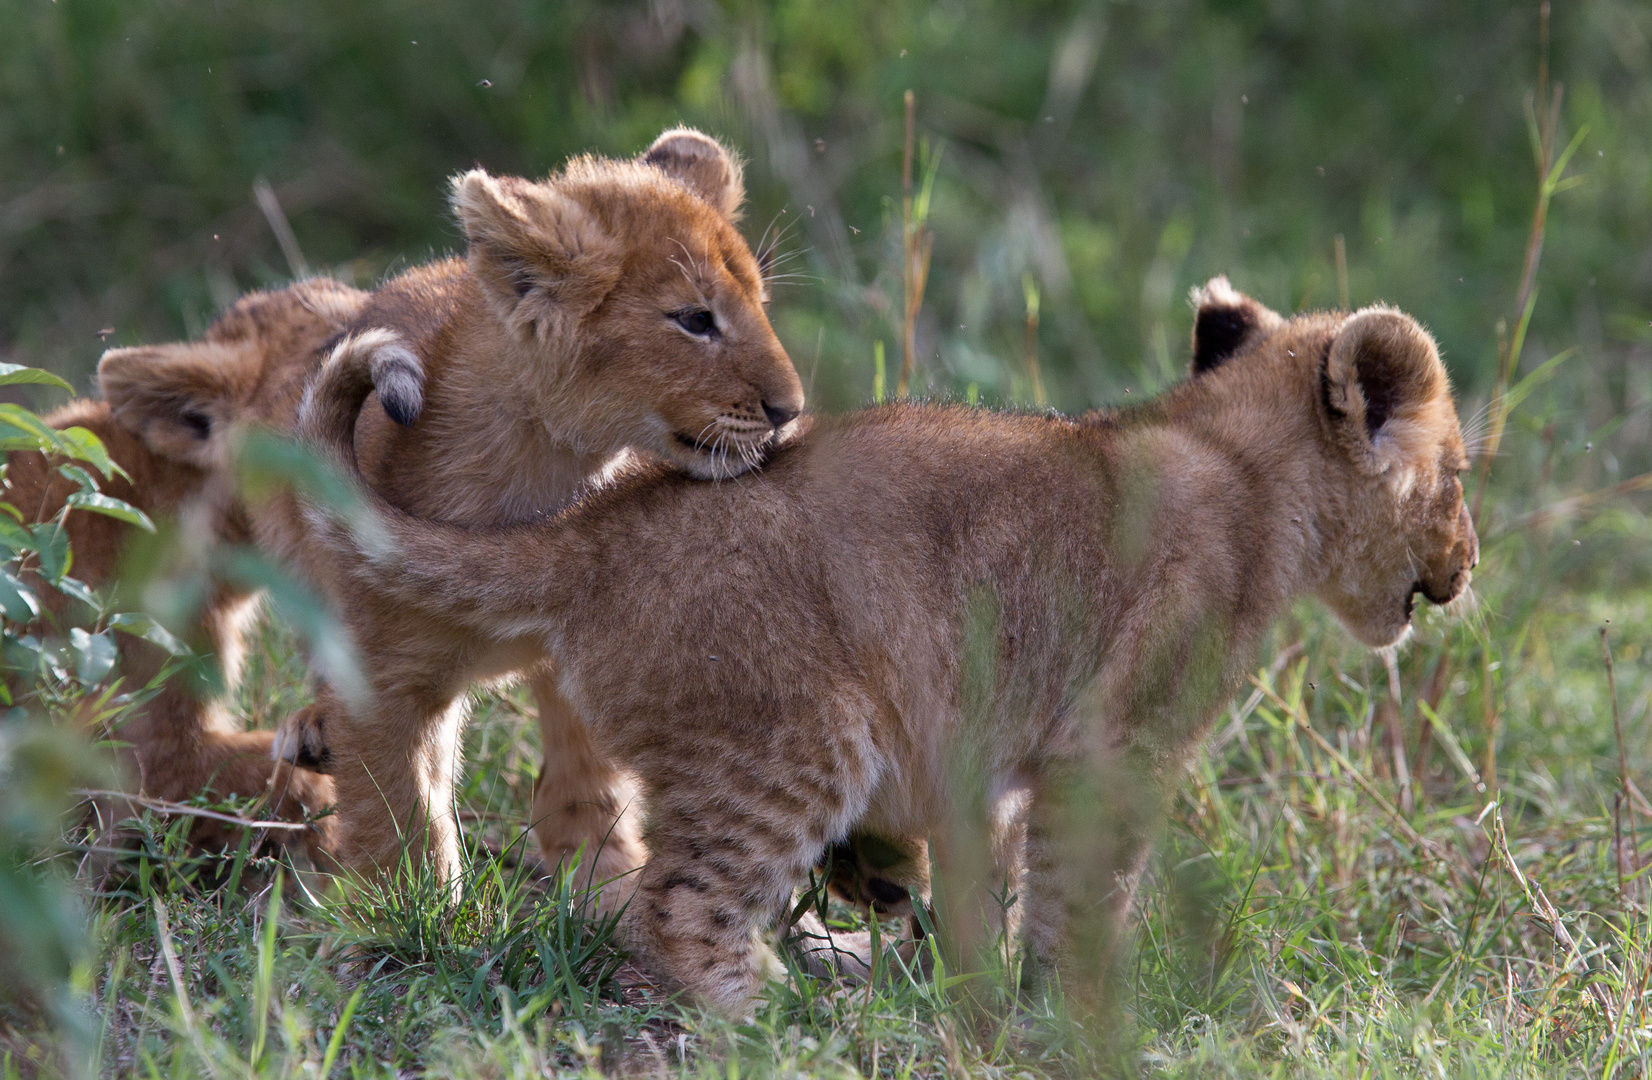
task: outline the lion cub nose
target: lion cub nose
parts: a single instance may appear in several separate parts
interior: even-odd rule
[[[762,407],[765,414],[772,426],[777,429],[788,423],[799,415],[801,409],[788,404],[774,404],[764,400]]]

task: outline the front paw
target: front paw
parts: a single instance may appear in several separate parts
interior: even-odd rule
[[[311,705],[290,714],[279,723],[272,745],[272,757],[278,761],[286,761],[317,773],[328,775],[332,773],[332,756],[325,739],[325,716],[320,706]]]

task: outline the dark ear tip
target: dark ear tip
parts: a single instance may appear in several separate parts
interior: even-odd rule
[[[1195,324],[1192,368],[1195,375],[1214,369],[1235,352],[1246,336],[1257,324],[1244,308],[1221,307],[1200,309]]]
[[[1196,376],[1219,366],[1243,347],[1283,324],[1283,319],[1254,299],[1235,290],[1225,275],[1219,275],[1191,291],[1190,298],[1196,309],[1193,337],[1192,373]]]

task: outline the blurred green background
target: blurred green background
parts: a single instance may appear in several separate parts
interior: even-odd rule
[[[749,235],[784,225],[795,279],[776,289],[774,321],[821,408],[847,408],[870,397],[875,340],[899,363],[902,92],[916,91],[919,139],[939,159],[933,205],[934,266],[919,332],[920,388],[961,397],[973,382],[988,403],[1031,400],[1021,352],[1028,279],[1042,292],[1040,352],[1052,403],[1071,411],[1174,378],[1186,360],[1187,288],[1218,272],[1282,311],[1337,303],[1334,236],[1345,235],[1351,301],[1397,303],[1435,329],[1461,390],[1483,401],[1494,377],[1497,320],[1510,316],[1536,185],[1523,104],[1539,68],[1538,4],[1453,0],[1092,3],[657,0],[617,3],[96,0],[0,0],[0,354],[54,368],[86,388],[102,347],[194,334],[239,291],[286,280],[294,272],[252,194],[259,177],[272,185],[309,265],[364,284],[461,243],[444,203],[444,178],[471,165],[537,176],[580,150],[633,154],[665,126],[685,121],[723,136],[750,158]],[[1589,443],[1615,417],[1622,425],[1591,481],[1643,466],[1652,373],[1652,6],[1613,0],[1556,4],[1552,18],[1551,75],[1566,87],[1561,142],[1589,126],[1571,172],[1583,181],[1555,200],[1525,368],[1568,345],[1581,347],[1560,382],[1558,439]]]

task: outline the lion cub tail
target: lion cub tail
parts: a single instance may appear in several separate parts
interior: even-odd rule
[[[424,369],[421,361],[394,331],[376,328],[348,335],[337,345],[307,389],[299,412],[299,438],[355,469],[354,434],[359,412],[368,395],[376,390],[387,414],[401,426],[411,426],[418,418],[423,406]]]
[[[360,480],[353,442],[358,416],[367,397],[376,390],[388,414],[399,423],[410,426],[421,410],[424,379],[423,364],[392,330],[372,329],[347,336],[337,345],[307,387],[298,412],[297,436],[301,442]],[[364,554],[369,560],[394,558],[395,543],[381,516],[391,511],[363,487],[347,483],[316,500],[316,492],[299,497],[312,538],[339,554]]]

